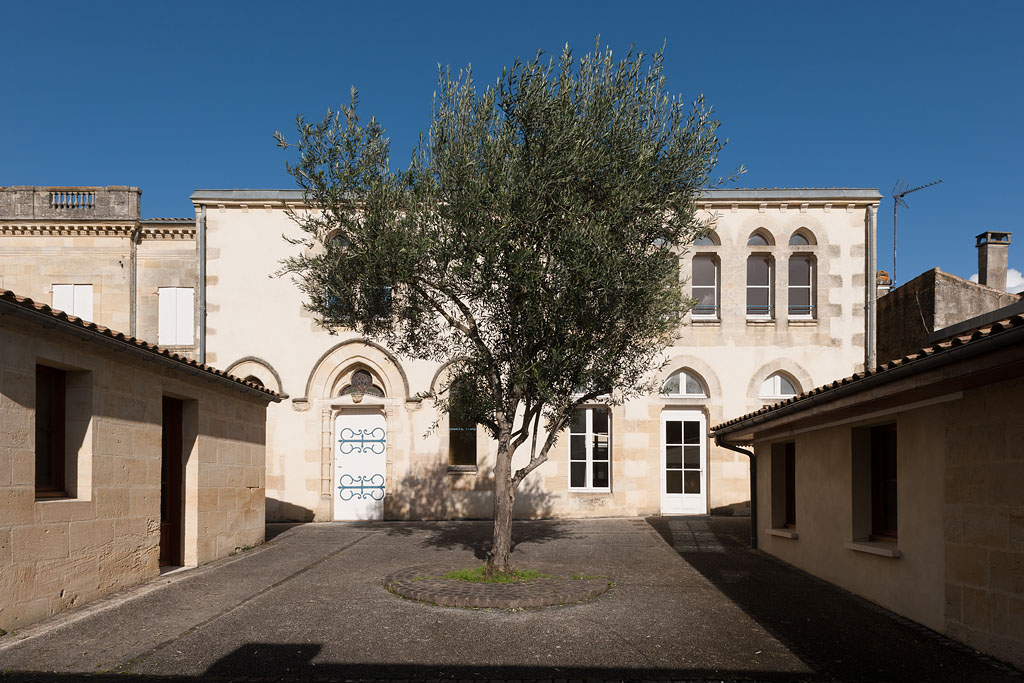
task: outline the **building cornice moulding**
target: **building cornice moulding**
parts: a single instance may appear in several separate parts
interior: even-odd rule
[[[805,211],[811,207],[827,210],[878,205],[883,196],[877,189],[867,188],[754,188],[750,189],[710,189],[702,191],[695,200],[698,208],[743,207],[766,207],[779,208],[792,206],[794,210]],[[303,190],[269,189],[263,190],[213,189],[194,191],[190,198],[194,205],[217,209],[238,208],[249,210],[289,208],[293,209],[310,208],[306,203]]]
[[[38,222],[28,223],[19,221],[17,222],[0,222],[0,235],[21,236],[52,236],[56,237],[79,236],[111,237],[122,238],[131,237],[136,230],[140,230],[143,239],[164,239],[195,240],[196,230],[194,226],[184,227],[180,224],[176,226],[161,226],[141,225],[137,223],[81,223],[59,222]]]
[[[52,222],[36,222],[28,223],[19,221],[17,222],[0,222],[0,234],[7,235],[93,236],[126,237],[130,236],[138,224],[133,223],[90,223]]]
[[[194,241],[196,238],[196,230],[194,227],[186,228],[174,228],[168,227],[164,228],[148,227],[142,227],[141,232],[143,239],[186,240]]]

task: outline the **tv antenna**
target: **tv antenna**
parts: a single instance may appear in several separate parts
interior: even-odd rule
[[[909,207],[904,199],[905,195],[942,183],[941,179],[919,186],[908,189],[909,185],[903,179],[898,179],[892,191],[892,197],[894,201],[894,222],[893,263],[892,286],[895,287],[896,283],[897,234],[897,210],[899,206],[909,209]]]

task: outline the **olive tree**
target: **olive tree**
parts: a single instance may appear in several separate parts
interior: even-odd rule
[[[512,511],[517,486],[546,460],[577,406],[594,400],[621,401],[645,391],[652,366],[677,334],[681,318],[692,302],[682,292],[678,266],[681,248],[707,227],[697,218],[695,201],[708,183],[721,148],[711,111],[700,98],[688,103],[667,92],[661,51],[650,56],[631,50],[621,60],[601,47],[577,60],[567,45],[558,58],[517,61],[491,85],[479,88],[470,71],[440,70],[429,133],[421,138],[406,168],[392,169],[388,137],[378,121],[359,118],[354,88],[349,104],[315,122],[298,117],[298,138],[293,144],[276,134],[279,144],[298,151],[288,169],[316,211],[293,215],[303,231],[302,252],[283,261],[281,273],[291,275],[306,297],[306,306],[325,327],[353,330],[411,358],[454,364],[448,385],[459,389],[434,396],[440,411],[470,415],[495,439],[493,533],[487,572],[509,571]]]

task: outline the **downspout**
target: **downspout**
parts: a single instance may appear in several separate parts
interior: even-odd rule
[[[866,267],[865,292],[865,371],[875,370],[876,364],[876,335],[877,321],[876,306],[877,286],[876,279],[877,265],[876,242],[876,217],[877,205],[869,205],[867,209],[866,226]]]
[[[206,206],[202,204],[198,226],[198,233],[199,289],[199,363],[206,364],[206,312],[207,308],[206,293]]]
[[[720,447],[739,453],[748,457],[750,464],[749,474],[750,480],[750,518],[751,548],[755,550],[758,546],[757,523],[757,480],[756,457],[753,451],[741,448],[730,444],[724,441],[719,434],[715,434],[715,444]]]
[[[138,241],[142,231],[143,225],[139,224],[134,228],[130,238],[130,267],[131,271],[130,278],[130,335],[137,338],[137,279]]]

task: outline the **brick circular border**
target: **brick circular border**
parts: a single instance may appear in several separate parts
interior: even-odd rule
[[[401,597],[441,606],[469,608],[492,608],[509,609],[534,608],[575,603],[598,597],[608,590],[611,582],[607,577],[577,579],[565,578],[538,578],[527,582],[503,584],[476,583],[455,579],[440,578],[454,568],[426,565],[404,568],[385,577],[384,584],[388,590]]]

